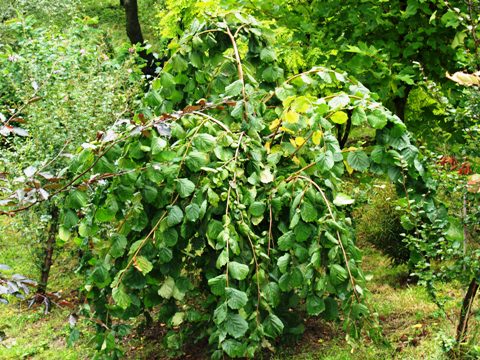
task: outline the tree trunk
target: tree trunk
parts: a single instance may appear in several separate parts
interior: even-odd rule
[[[456,339],[458,344],[460,344],[466,340],[466,338],[468,327],[468,323],[470,316],[472,307],[476,294],[478,290],[479,285],[474,277],[471,282],[469,286],[466,294],[464,298],[460,313],[460,318],[459,323],[457,329],[457,334]]]
[[[126,18],[126,29],[127,35],[129,39],[132,44],[139,44],[144,45],[144,40],[138,16],[138,7],[137,0],[120,0],[120,4],[124,6]],[[140,57],[146,61],[146,65],[141,69],[145,75],[155,76],[155,58],[152,53],[147,53],[146,49],[139,52]]]
[[[58,232],[59,216],[59,210],[57,206],[53,205],[53,207],[51,210],[51,217],[52,217],[49,230],[45,249],[45,253],[43,263],[41,270],[41,274],[39,283],[37,289],[37,295],[45,297],[50,271],[52,264],[52,260],[53,256],[56,237]]]

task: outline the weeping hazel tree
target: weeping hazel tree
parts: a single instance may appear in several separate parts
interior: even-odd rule
[[[342,320],[347,336],[356,338],[364,328],[373,336],[377,331],[373,312],[367,303],[366,279],[361,269],[361,251],[355,246],[352,222],[344,208],[354,201],[342,191],[342,177],[358,171],[389,178],[410,202],[408,188],[425,195],[430,187],[419,153],[401,120],[380,104],[362,84],[340,72],[318,68],[287,78],[277,62],[270,31],[251,17],[235,12],[203,23],[195,20],[182,38],[170,45],[171,55],[145,97],[142,106],[132,120],[120,120],[95,141],[84,145],[62,175],[70,179],[58,192],[68,191],[62,206],[60,235],[81,245],[84,254],[82,268],[86,276],[84,290],[88,303],[87,309],[96,322],[99,357],[118,358],[122,352],[117,340],[125,334],[127,320],[141,316],[167,324],[166,347],[174,352],[181,350],[183,342],[208,340],[212,357],[253,357],[264,348],[272,350],[278,339],[303,333],[305,317],[319,316],[327,320]],[[348,136],[357,128],[366,136],[356,140]]]

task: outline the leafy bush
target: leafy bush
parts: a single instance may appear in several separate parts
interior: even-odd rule
[[[91,316],[100,324],[96,338],[99,349],[111,357],[122,356],[115,338],[125,334],[125,320],[159,309],[158,318],[170,328],[165,337],[165,347],[178,354],[185,340],[208,339],[213,358],[254,356],[263,348],[273,349],[273,341],[285,336],[295,336],[303,332],[302,316],[321,316],[327,320],[344,319],[344,328],[351,337],[359,336],[363,323],[373,325],[370,312],[365,304],[365,279],[359,266],[360,252],[354,243],[351,221],[341,209],[354,201],[341,192],[343,173],[369,172],[388,176],[394,182],[422,183],[423,170],[418,153],[400,119],[384,108],[362,84],[342,73],[318,67],[284,80],[284,70],[277,64],[270,31],[253,18],[236,12],[209,23],[193,22],[191,27],[171,50],[172,54],[146,96],[140,113],[131,121],[120,122],[104,137],[83,148],[70,164],[68,171],[70,191],[64,202],[63,236],[77,239],[85,252],[84,267],[87,278],[85,288]],[[342,151],[339,140],[348,137],[350,126],[368,128],[373,135],[366,148],[361,141]],[[399,159],[404,159],[407,168],[399,168]],[[49,182],[39,179],[42,187]]]
[[[369,243],[389,257],[395,265],[408,262],[410,255],[407,245],[403,241],[403,237],[401,234],[405,232],[400,220],[400,214],[396,207],[395,200],[397,197],[394,187],[387,185],[380,186],[374,186],[372,190],[369,194],[370,201],[366,204],[359,207],[354,211],[353,215],[355,223],[356,236],[359,243]]]

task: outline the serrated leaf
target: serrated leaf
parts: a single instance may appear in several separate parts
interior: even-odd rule
[[[134,267],[144,274],[145,275],[149,273],[153,268],[153,266],[151,262],[146,258],[143,256],[137,256],[134,260]]]
[[[225,293],[226,281],[226,276],[227,275],[223,274],[216,277],[212,278],[208,280],[208,285],[210,286],[212,294],[219,296],[223,295]]]
[[[280,250],[284,251],[288,250],[292,248],[294,244],[294,233],[291,231],[289,231],[284,234],[277,240],[278,246]]]
[[[248,300],[247,294],[245,292],[232,288],[228,287],[225,289],[226,293],[227,302],[228,306],[232,309],[239,309],[243,307],[247,304]]]
[[[176,186],[178,193],[179,194],[181,198],[185,198],[191,195],[195,189],[195,184],[191,181],[189,179],[183,178],[181,179],[177,179],[177,183]]]
[[[239,95],[242,91],[242,89],[243,85],[241,80],[237,80],[225,87],[225,95],[228,96],[235,96]]]
[[[223,341],[221,345],[222,345],[222,349],[229,357],[234,358],[242,357],[244,354],[244,349],[245,345],[238,341],[232,339],[228,339],[224,341]],[[218,356],[222,356],[221,351]]]
[[[254,202],[250,205],[249,210],[250,214],[256,217],[258,217],[264,215],[264,214],[266,207],[265,203],[256,201],[258,202]]]
[[[282,321],[274,314],[269,314],[265,319],[263,323],[264,330],[266,335],[272,338],[275,338],[282,334],[284,329],[284,325]]]
[[[229,273],[234,279],[239,280],[244,280],[247,276],[249,272],[249,267],[246,265],[233,261],[228,263],[228,267]]]
[[[387,123],[387,117],[383,111],[379,110],[374,110],[374,111],[368,114],[367,117],[368,123],[375,129],[382,129]]]
[[[116,287],[112,289],[112,297],[116,304],[123,309],[126,309],[131,303],[131,299],[129,295],[127,294],[123,285],[118,286],[120,287]]]
[[[261,289],[264,296],[269,305],[273,307],[277,307],[279,304],[281,299],[280,290],[278,284],[274,282],[271,282]]]
[[[348,274],[347,270],[340,265],[338,264],[334,264],[330,266],[330,276],[332,283],[336,285],[340,284],[348,279]]]
[[[277,263],[277,265],[281,273],[285,273],[290,262],[290,255],[291,254],[287,253],[278,258]]]
[[[225,330],[226,330],[228,334],[237,339],[241,337],[247,332],[248,328],[248,324],[246,320],[242,318],[239,314],[229,314],[225,320],[224,325],[225,323]]]
[[[219,325],[220,324],[226,319],[228,312],[228,307],[226,302],[224,302],[215,309],[214,314],[214,320],[215,324]]]
[[[194,222],[192,221],[196,221],[200,216],[200,206],[194,203],[189,205],[185,208],[185,214],[188,220]]]
[[[175,286],[175,282],[173,278],[169,276],[166,279],[158,291],[158,294],[162,297],[166,299],[170,299],[172,297],[174,290]]]
[[[367,170],[370,164],[370,161],[367,155],[364,151],[353,151],[349,153],[347,157],[347,161],[352,168],[358,171],[363,171]]]
[[[167,217],[167,225],[170,227],[174,226],[182,222],[184,216],[183,212],[179,207],[175,205],[176,206],[171,207],[169,211],[169,213]]]
[[[328,150],[325,152],[320,153],[316,159],[317,164],[318,168],[321,172],[325,172],[331,170],[335,164],[333,155],[332,151]]]
[[[304,200],[301,206],[301,216],[303,221],[308,222],[312,222],[318,220],[318,212],[315,207],[310,201],[306,200]]]
[[[263,48],[260,52],[260,59],[264,62],[272,62],[276,60],[277,59],[275,51],[271,48]]]
[[[157,137],[153,137],[152,140],[151,147],[152,155],[156,155],[160,153],[164,150],[167,145],[167,141],[165,139]]]
[[[352,114],[351,121],[352,119],[352,125],[357,126],[362,124],[367,121],[367,116],[364,109],[362,107],[359,107],[355,108]]]
[[[207,152],[210,151],[215,148],[217,139],[213,136],[209,134],[205,133],[203,133],[195,136],[192,142],[196,149]]]
[[[307,302],[306,300],[307,306],[307,311],[308,315],[316,316],[318,315],[325,310],[325,304],[324,300],[319,297],[315,295],[311,295],[307,297]]]

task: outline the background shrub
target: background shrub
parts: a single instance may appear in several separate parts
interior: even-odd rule
[[[397,197],[394,187],[389,184],[384,185],[372,188],[369,202],[361,206],[354,211],[353,215],[356,225],[356,233],[358,244],[364,244],[369,243],[389,257],[394,265],[405,263],[409,260],[409,250],[403,242],[400,234],[404,232],[400,220],[400,215],[395,208],[395,201]]]

